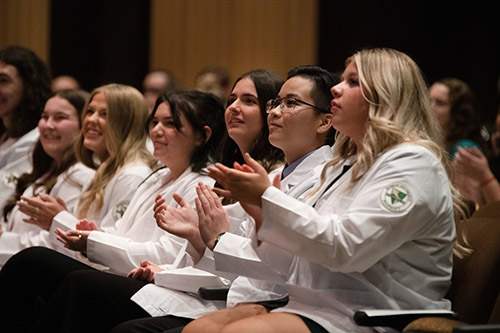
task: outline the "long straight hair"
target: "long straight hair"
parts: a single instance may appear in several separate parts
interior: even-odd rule
[[[101,210],[103,203],[105,188],[120,169],[126,164],[139,161],[153,168],[158,164],[146,147],[147,134],[145,130],[145,126],[149,113],[147,104],[142,94],[134,87],[118,84],[108,84],[95,89],[90,93],[90,97],[85,106],[82,118],[82,123],[88,112],[88,107],[94,96],[99,93],[103,93],[106,99],[107,113],[107,124],[105,136],[108,155],[107,159],[99,163],[95,160],[93,152],[84,146],[84,137],[82,131],[75,145],[75,151],[78,159],[87,166],[96,170],[96,174],[91,187],[81,195],[77,213],[78,218],[83,218],[90,214],[96,214]]]

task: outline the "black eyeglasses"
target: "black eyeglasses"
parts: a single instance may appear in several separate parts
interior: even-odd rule
[[[266,104],[266,111],[268,114],[272,110],[279,106],[281,111],[284,112],[289,111],[293,111],[298,104],[303,104],[314,108],[323,113],[330,113],[330,110],[326,110],[304,101],[294,97],[285,97],[283,98],[278,98],[269,100]]]

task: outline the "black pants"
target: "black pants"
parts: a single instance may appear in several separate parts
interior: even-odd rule
[[[152,317],[138,305],[129,299],[146,284],[146,282],[94,270],[81,270],[69,274],[57,291],[53,295],[46,309],[34,326],[33,332],[110,332],[149,332],[162,332],[171,328],[182,327],[191,321],[190,319],[171,316],[157,317]]]
[[[145,282],[98,271],[91,267],[51,249],[43,247],[33,247],[21,251],[9,259],[0,272],[0,320],[2,332],[89,332],[107,332],[115,326],[121,324],[113,332],[159,332],[186,325],[191,319],[169,316],[153,318],[135,303],[130,300],[131,296],[145,285]]]
[[[56,251],[42,247],[33,247],[21,251],[9,259],[0,272],[0,321],[2,328],[6,332],[28,332],[33,323],[37,318],[55,291],[69,273],[79,270],[94,270],[94,269],[78,261],[61,254]]]

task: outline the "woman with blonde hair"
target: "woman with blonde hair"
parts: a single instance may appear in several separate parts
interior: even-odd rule
[[[444,298],[450,283],[453,251],[462,254],[467,250],[456,243],[455,218],[463,215],[463,205],[450,182],[450,162],[442,146],[437,121],[430,107],[426,84],[418,67],[410,57],[394,49],[368,49],[357,52],[347,60],[341,83],[332,88],[333,100],[331,104],[332,122],[337,131],[333,160],[324,168],[322,184],[313,191],[305,203],[294,199],[273,187],[260,165],[247,154],[245,166],[231,169],[219,164],[209,169],[211,174],[225,189],[215,191],[241,201],[261,206],[263,215],[257,234],[260,245],[254,249],[266,266],[262,271],[251,270],[245,259],[230,255],[234,250],[224,244],[224,236],[214,247],[215,261],[222,264],[217,268],[252,277],[261,276],[269,270],[269,281],[280,281],[286,284],[289,296],[288,305],[271,311],[260,305],[239,305],[207,315],[188,324],[183,332],[212,331],[264,332],[273,331],[315,332],[362,331],[353,321],[353,313],[359,309],[450,309],[450,302]],[[273,245],[273,251],[265,251],[265,243]]]
[[[24,198],[18,204],[22,212],[31,217],[31,222],[50,232],[52,245],[58,245],[55,234],[56,227],[63,230],[73,229],[81,219],[87,219],[103,230],[111,232],[115,229],[115,223],[124,213],[137,187],[156,167],[156,161],[150,154],[146,147],[146,132],[145,127],[149,112],[143,96],[136,88],[118,84],[108,84],[93,90],[83,112],[81,133],[75,144],[75,150],[78,160],[96,171],[95,175],[81,195],[75,212],[70,212],[55,198],[45,194],[35,198]]]

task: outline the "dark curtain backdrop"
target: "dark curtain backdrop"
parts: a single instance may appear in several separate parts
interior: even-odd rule
[[[497,86],[500,75],[500,12],[496,7],[496,1],[477,0],[473,2],[376,0],[371,1],[351,0],[347,1],[319,0],[318,27],[318,64],[333,71],[342,71],[345,58],[357,49],[374,46],[389,46],[405,52],[415,59],[422,69],[429,83],[439,78],[453,76],[468,82],[476,93],[481,107],[481,116],[484,121],[492,121],[497,109]],[[149,67],[150,37],[150,0],[52,0],[51,11],[51,30],[50,65],[54,75],[67,74],[73,75],[81,81],[86,90],[105,83],[118,82],[140,87],[141,82]]]
[[[54,76],[66,74],[75,76],[86,90],[90,90],[100,85],[113,82],[131,85],[137,88],[141,88],[141,82],[149,67],[149,11],[150,1],[144,0],[52,0],[51,11],[51,30],[50,65]]]
[[[334,71],[342,71],[345,58],[354,51],[364,47],[385,46],[395,48],[408,54],[419,64],[429,83],[440,78],[450,76],[456,77],[469,83],[479,99],[482,121],[492,121],[497,109],[497,86],[500,75],[500,12],[495,1],[405,1],[386,0],[368,1],[353,0],[345,1],[320,0],[319,21],[319,51],[318,64]]]

